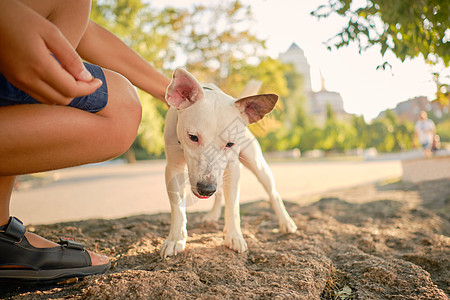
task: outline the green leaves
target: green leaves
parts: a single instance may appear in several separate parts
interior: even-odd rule
[[[450,6],[447,0],[431,0],[415,1],[393,0],[377,0],[367,1],[363,3],[349,0],[329,0],[327,5],[322,5],[310,14],[320,18],[325,18],[333,14],[339,15],[349,20],[349,24],[328,41],[329,48],[338,48],[357,41],[360,51],[377,44],[381,46],[381,54],[383,55],[390,49],[397,57],[403,61],[407,58],[412,58],[422,54],[429,63],[435,64],[441,59],[448,68],[450,61]]]

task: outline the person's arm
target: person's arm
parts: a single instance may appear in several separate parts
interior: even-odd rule
[[[149,63],[112,33],[102,27],[91,20],[86,31],[77,48],[77,51],[83,59],[100,66],[117,72],[126,77],[131,83],[160,100],[166,103],[165,98],[165,92],[170,80],[156,69]]]
[[[85,69],[81,59],[73,48],[57,27],[25,5],[19,1],[9,0],[1,0],[0,5],[0,73],[15,86],[24,91],[42,103],[66,105],[75,97],[87,95],[92,93],[101,86],[101,81],[93,78],[91,74]],[[50,55],[52,53],[58,60]]]

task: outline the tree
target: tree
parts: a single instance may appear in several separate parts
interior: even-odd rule
[[[387,151],[386,144],[386,136],[389,132],[389,130],[385,123],[379,119],[377,119],[371,123],[368,127],[369,134],[369,138],[367,146],[369,148],[375,148],[379,151]]]
[[[352,125],[356,132],[357,139],[356,139],[354,147],[364,149],[366,148],[369,141],[369,132],[367,123],[365,121],[363,116],[353,116],[352,121]]]
[[[450,119],[445,120],[445,121],[438,124],[437,123],[436,129],[436,133],[440,136],[440,140],[441,142],[450,143]]]
[[[412,147],[412,141],[414,130],[414,124],[407,121],[400,121],[393,110],[387,110],[385,116],[377,119],[368,126],[368,130],[369,134],[367,147],[375,147],[378,151],[385,152],[397,151],[411,149]]]
[[[446,84],[440,82],[440,78],[439,73],[434,73],[434,79],[437,89],[435,102],[436,101],[439,103],[442,108],[446,106],[450,106],[450,85]]]
[[[337,120],[335,113],[332,108],[330,104],[327,105],[326,119],[325,126],[322,131],[322,136],[321,140],[319,144],[321,149],[328,151],[342,151],[349,150],[355,143],[356,136],[356,132],[354,128],[349,124],[344,123]]]
[[[319,18],[325,18],[333,14],[339,15],[346,18],[348,22],[346,26],[332,38],[328,42],[330,50],[333,47],[339,48],[354,42],[358,43],[360,51],[364,50],[374,45],[380,45],[383,56],[389,48],[402,62],[408,57],[412,58],[422,54],[425,59],[431,63],[436,64],[440,59],[444,62],[445,66],[449,66],[450,58],[450,45],[449,41],[450,27],[450,6],[448,0],[428,0],[416,1],[394,0],[367,0],[363,1],[341,0],[328,0],[328,4],[320,6],[311,14]]]
[[[174,28],[183,27],[179,24],[183,19],[183,11],[167,8],[160,11],[154,9],[148,4],[141,0],[94,0],[92,6],[91,15],[91,19],[98,23],[112,32],[120,38],[143,57],[148,60],[158,69],[163,70],[171,66],[176,59],[177,53],[172,45],[175,35]]]
[[[195,5],[191,11],[185,11],[183,21],[183,27],[177,28],[178,37],[176,41],[178,46],[183,52],[186,57],[186,67],[201,82],[208,82],[213,83],[222,88],[233,73],[235,74],[234,70],[239,69],[248,64],[250,58],[254,59],[256,65],[258,62],[258,57],[263,56],[263,51],[265,47],[264,41],[258,38],[250,32],[252,16],[250,6],[244,5],[238,0],[226,0],[207,5]]]
[[[286,70],[284,76],[287,81],[287,87],[289,91],[288,95],[281,98],[281,100],[286,108],[287,108],[284,114],[284,124],[290,128],[300,127],[304,128],[308,126],[312,123],[312,119],[307,115],[306,110],[307,100],[304,89],[304,79],[302,75],[297,73],[293,65],[289,65],[289,69]]]
[[[320,146],[323,136],[322,129],[319,128],[314,126],[308,126],[310,127],[306,127],[301,136],[299,147],[302,152],[310,150],[318,149],[322,148]]]
[[[305,135],[305,132],[313,125],[313,120],[306,112],[307,99],[304,91],[303,76],[295,71],[295,67],[289,64],[289,68],[285,71],[284,77],[287,81],[287,87],[289,92],[285,97],[281,97],[280,101],[284,108],[280,119],[284,125],[286,132],[285,137],[288,141],[287,149],[302,148]]]

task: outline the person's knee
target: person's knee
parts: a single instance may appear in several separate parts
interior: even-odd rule
[[[127,83],[127,87],[126,87],[128,95],[125,99],[127,99],[126,103],[121,104],[124,111],[124,118],[123,123],[126,129],[122,137],[121,143],[123,147],[122,149],[122,153],[128,150],[128,149],[135,140],[142,116],[142,109],[140,101],[136,90],[134,86],[125,79]]]
[[[105,109],[99,113],[107,118],[112,137],[111,141],[113,145],[110,145],[117,156],[128,150],[135,139],[142,115],[142,109],[136,90],[126,78],[119,74],[111,71],[105,71],[105,75],[107,79],[109,96],[108,103]]]

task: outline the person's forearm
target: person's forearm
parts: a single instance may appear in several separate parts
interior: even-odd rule
[[[170,82],[168,78],[157,70],[138,54],[113,34],[91,20],[83,37],[78,46],[77,51],[83,59],[100,66],[117,72],[126,77],[134,85],[164,102],[165,93],[166,89]]]

